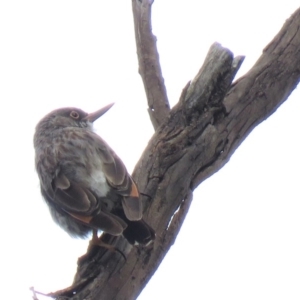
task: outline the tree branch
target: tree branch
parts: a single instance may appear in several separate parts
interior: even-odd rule
[[[147,98],[149,108],[148,111],[151,121],[155,130],[159,127],[166,118],[170,110],[166,89],[159,61],[159,56],[156,45],[156,37],[152,34],[151,17],[151,7],[154,0],[132,0],[132,4],[137,51],[139,66],[139,72],[142,78]]]
[[[228,160],[240,143],[245,139],[252,129],[269,116],[284,102],[300,80],[300,35],[299,31],[300,17],[300,9],[298,9],[285,24],[273,41],[265,48],[261,57],[247,74],[232,84],[230,84],[242,60],[241,56],[234,59],[231,52],[217,44],[212,46],[202,68],[193,81],[184,88],[180,100],[153,136],[138,163],[133,176],[137,183],[146,208],[145,220],[156,229],[157,237],[152,248],[139,248],[130,246],[123,238],[110,237],[104,233],[102,238],[106,242],[111,243],[126,254],[127,262],[117,253],[112,253],[102,249],[80,260],[78,266],[78,272],[71,288],[51,294],[58,299],[83,299],[90,300],[103,299],[130,300],[136,298],[156,270],[175,239],[190,205],[192,198],[192,191],[204,180],[220,169]]]

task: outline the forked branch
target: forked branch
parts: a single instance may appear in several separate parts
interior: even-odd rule
[[[169,113],[165,111],[158,119],[159,126],[149,143],[137,165],[133,175],[143,196],[146,210],[145,219],[156,230],[157,236],[152,248],[139,248],[130,246],[122,237],[116,238],[104,234],[102,240],[115,246],[127,255],[126,263],[117,253],[111,253],[102,249],[93,253],[79,261],[77,274],[72,287],[52,294],[56,299],[117,300],[135,300],[159,265],[177,236],[192,199],[192,192],[201,182],[219,170],[230,158],[233,153],[254,127],[272,114],[288,97],[300,80],[300,8],[289,19],[275,38],[265,49],[258,61],[248,73],[232,84],[233,77],[242,61],[242,57],[234,58],[232,53],[218,44],[212,46],[202,67],[192,82],[187,84],[178,103]],[[142,65],[145,75],[152,68],[151,63]],[[155,94],[160,91],[154,84],[147,87]],[[150,6],[150,1],[132,1],[136,4]],[[145,40],[141,31],[140,43]],[[156,71],[161,76],[160,68]],[[152,33],[148,27],[148,34]],[[141,51],[147,51],[143,47]]]

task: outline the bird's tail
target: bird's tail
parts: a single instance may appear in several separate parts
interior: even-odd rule
[[[123,232],[123,236],[128,240],[128,242],[134,245],[140,244],[146,246],[150,244],[155,238],[155,233],[154,229],[143,220],[142,219],[137,221],[131,221],[127,219],[123,211],[119,210],[121,211],[116,212],[116,215],[125,221],[127,225]]]
[[[127,221],[128,226],[127,227],[123,232],[123,236],[127,239],[129,243],[134,244],[140,244],[146,246],[150,244],[155,238],[155,232],[145,221],[141,220],[137,221]]]

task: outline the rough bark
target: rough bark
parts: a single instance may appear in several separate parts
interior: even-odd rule
[[[287,21],[279,33],[264,50],[262,55],[250,71],[234,83],[231,82],[243,59],[239,57],[234,58],[232,53],[218,44],[212,46],[203,65],[194,80],[185,86],[178,104],[166,115],[157,117],[159,126],[149,143],[137,165],[133,175],[141,192],[145,206],[145,218],[156,230],[157,237],[151,248],[139,248],[130,246],[122,237],[117,238],[103,235],[103,240],[117,247],[126,255],[126,262],[120,254],[97,248],[88,255],[78,260],[78,269],[73,286],[50,295],[58,299],[89,300],[104,299],[127,300],[136,299],[159,265],[176,238],[192,200],[193,190],[204,180],[220,169],[255,126],[271,115],[288,97],[300,80],[300,8]],[[135,5],[145,5],[151,8],[151,1],[133,1]],[[150,77],[154,76],[161,71],[156,70]],[[158,99],[156,94],[154,102]],[[158,57],[154,60],[158,63]],[[145,68],[149,68],[146,63]],[[150,84],[149,89],[153,88]]]

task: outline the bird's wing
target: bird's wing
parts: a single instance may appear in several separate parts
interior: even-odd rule
[[[59,171],[58,174],[53,178],[52,183],[52,188],[54,193],[53,198],[54,201],[65,209],[71,212],[76,213],[76,212],[88,215],[89,213],[94,211],[96,207],[98,202],[96,198],[92,192],[85,188],[71,181],[68,177]]]
[[[83,187],[78,184],[73,182],[67,178],[67,176],[59,172],[52,181],[52,187],[50,194],[52,199],[58,206],[75,219],[92,228],[96,228],[113,235],[120,235],[127,226],[123,220],[116,216],[107,212],[102,211],[99,206],[99,202],[93,193],[88,189]],[[49,195],[49,190],[47,194]]]
[[[138,189],[136,185],[131,177],[128,173],[122,161],[106,143],[99,136],[95,134],[97,142],[97,150],[100,158],[102,162],[102,170],[109,184],[115,191],[119,195],[123,196],[122,203],[123,208],[126,216],[129,220],[134,221],[140,220],[142,217],[142,204],[139,195]]]

